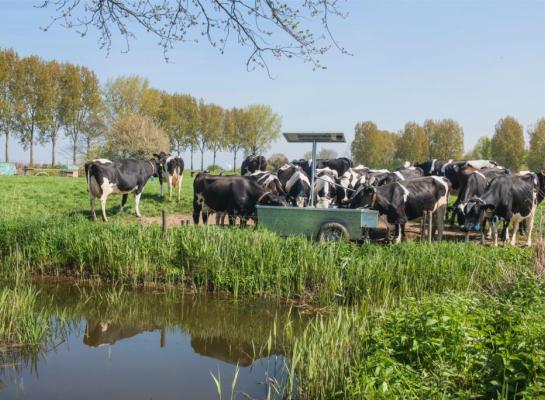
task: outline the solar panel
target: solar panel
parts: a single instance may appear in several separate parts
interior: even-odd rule
[[[340,132],[292,132],[283,134],[288,143],[308,143],[312,142],[325,143],[331,143],[335,142],[342,143],[346,142],[344,135],[344,133]]]

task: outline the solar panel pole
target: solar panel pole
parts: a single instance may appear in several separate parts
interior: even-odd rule
[[[311,176],[311,192],[310,197],[311,195],[311,202],[310,200],[311,207],[314,207],[314,186],[316,171],[316,155],[317,141],[313,139],[312,155]]]

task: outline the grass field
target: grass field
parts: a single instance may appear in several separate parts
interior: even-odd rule
[[[90,216],[90,207],[85,178],[20,176],[0,177],[0,218],[23,217],[68,216],[79,215]],[[164,207],[168,213],[191,213],[193,191],[192,186],[193,178],[187,173],[183,180],[181,202],[176,202],[174,193],[172,202],[167,202],[168,187],[164,184],[165,199],[160,197],[160,188],[158,179],[149,180],[141,197],[140,209],[144,216],[159,216]],[[135,219],[134,208],[134,196],[130,194],[127,206],[122,214],[117,213],[121,203],[121,196],[113,195],[108,197],[107,208],[108,217],[116,219]],[[100,205],[97,201],[97,213],[100,209]]]
[[[112,195],[109,202],[110,223],[90,222],[85,179],[42,177],[0,178],[0,275],[6,278],[45,275],[89,277],[135,285],[167,283],[202,292],[226,292],[236,297],[262,296],[277,299],[294,299],[296,303],[327,309],[327,316],[316,318],[302,336],[289,345],[290,364],[286,366],[290,380],[283,388],[285,395],[311,399],[355,398],[500,398],[537,397],[545,395],[545,339],[542,318],[545,308],[545,289],[542,281],[545,251],[542,242],[531,248],[483,246],[458,242],[425,243],[415,242],[392,245],[312,242],[303,238],[281,238],[260,229],[234,229],[211,226],[185,226],[174,229],[164,239],[159,226],[139,223],[131,206],[122,214],[116,214],[121,197]],[[31,342],[44,330],[40,314],[30,310],[34,293],[2,292],[2,341]],[[170,214],[191,214],[192,187],[191,178],[185,177],[182,203],[169,202],[160,198],[158,181],[150,181],[142,198],[141,209],[145,216],[158,216],[165,207]],[[10,311],[8,305],[16,301],[15,295],[21,297],[20,307]]]

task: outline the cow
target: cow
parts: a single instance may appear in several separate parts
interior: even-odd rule
[[[327,167],[316,171],[318,172],[314,184],[314,197],[315,203],[317,208],[329,208],[333,202],[337,200],[337,192],[336,183],[338,176],[337,171]]]
[[[367,175],[370,169],[361,165],[358,166],[351,168],[342,175],[339,179],[339,185],[337,188],[338,199],[337,202],[340,207],[346,207],[350,202],[351,194],[355,192],[357,186],[361,185],[366,183],[367,179]]]
[[[282,196],[287,196],[283,188],[281,183],[276,174],[266,171],[257,170],[246,177],[253,179],[264,188],[271,191],[273,193]]]
[[[504,223],[501,236],[504,240],[508,241],[508,226],[513,221],[513,230],[510,242],[511,246],[516,244],[516,237],[521,221],[528,220],[528,235],[526,244],[530,247],[535,211],[543,199],[545,192],[545,176],[543,170],[539,173],[529,173],[522,175],[501,175],[494,178],[489,184],[485,192],[479,197],[474,197],[467,202],[464,208],[464,231],[471,231],[483,223],[485,218],[491,219],[494,245],[498,245],[497,223],[502,219]],[[481,229],[481,235],[485,234]]]
[[[159,154],[154,154],[154,156],[158,161],[160,168],[159,174],[160,188],[160,195],[163,196],[163,182],[166,178],[168,184],[169,196],[169,201],[172,201],[172,189],[175,188],[177,195],[177,201],[180,201],[180,195],[183,181],[184,163],[183,159],[161,151]]]
[[[330,168],[331,169],[337,171],[338,176],[342,176],[345,172],[353,166],[352,162],[349,158],[343,157],[332,159],[316,159],[316,169]],[[308,177],[311,177],[312,160],[299,159],[291,162],[291,164],[301,167]]]
[[[450,187],[450,182],[444,177],[423,177],[404,181],[400,181],[377,187],[369,184],[360,186],[351,201],[351,208],[371,208],[377,210],[381,215],[385,216],[388,223],[396,225],[396,237],[395,242],[399,243],[405,236],[405,224],[410,220],[422,217],[425,211],[433,211],[439,241],[441,240],[443,231],[443,219],[447,204]]]
[[[122,200],[120,212],[127,202],[129,192],[135,194],[135,209],[137,217],[141,217],[139,206],[142,193],[145,185],[151,176],[158,175],[159,167],[155,159],[149,160],[124,159],[111,161],[106,159],[97,159],[85,163],[85,171],[90,201],[92,218],[96,221],[95,204],[96,197],[100,199],[103,220],[107,222],[106,207],[106,203],[107,197],[111,194],[122,194]]]
[[[246,177],[234,176],[212,176],[205,172],[201,172],[196,177],[194,181],[193,220],[196,225],[199,221],[199,217],[202,211],[203,224],[207,224],[208,214],[214,212],[223,212],[228,214],[229,218],[229,224],[234,225],[236,218],[239,217],[241,227],[245,227],[247,218],[256,216],[256,205],[263,205],[286,206],[287,204],[284,198],[273,193],[263,188],[254,180]]]
[[[310,196],[310,191],[311,185],[308,177],[300,166],[290,164],[286,164],[277,171],[278,177],[283,186],[288,201],[294,206],[301,207],[305,207],[308,203]]]
[[[258,170],[262,170],[262,171],[266,170],[267,166],[267,161],[265,157],[261,155],[256,155],[252,154],[247,157],[242,163],[241,168],[241,174],[242,176],[250,174]]]
[[[490,181],[497,176],[508,174],[510,170],[495,168],[486,168],[479,170],[472,170],[466,180],[464,185],[460,188],[457,199],[453,205],[454,212],[453,216],[456,215],[459,225],[463,228],[465,215],[464,210],[466,205],[469,200],[474,197],[478,197],[484,193]],[[466,239],[468,238],[469,232],[467,232]],[[467,166],[464,170],[468,170]]]
[[[383,178],[385,179],[380,180],[379,185],[392,183],[394,182],[407,180],[417,178],[424,176],[424,172],[421,168],[417,167],[409,167],[407,168],[402,168],[390,173]]]

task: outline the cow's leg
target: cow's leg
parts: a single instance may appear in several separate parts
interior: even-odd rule
[[[533,225],[534,225],[535,213],[536,207],[534,206],[528,219],[527,226],[528,233],[527,240],[527,246],[531,246],[532,242],[531,235],[532,237]]]
[[[511,245],[516,245],[516,238],[520,223],[520,219],[516,218],[513,221],[513,230],[510,242]]]
[[[91,216],[93,220],[95,220],[97,219],[95,210],[95,206],[96,198],[91,194],[90,193],[90,198]]]
[[[126,205],[128,199],[128,195],[129,194],[126,193],[122,194],[122,198],[121,205],[119,212],[121,213],[123,210],[125,205]]]
[[[384,214],[379,217],[383,220],[383,221],[386,227],[386,234],[385,238],[386,242],[389,242],[390,240],[390,225],[385,214]]]
[[[228,216],[229,222],[229,226],[233,226],[236,225],[236,218],[237,218],[235,214],[231,213],[230,212]]]
[[[106,213],[106,206],[107,194],[103,194],[100,198],[101,207],[102,213],[102,218],[104,222],[106,222],[108,221]]]
[[[198,199],[197,195],[194,196],[193,205],[193,220],[195,225],[197,225],[199,222],[199,218],[202,208],[202,206]]]
[[[179,203],[181,196],[181,191],[183,180],[183,172],[179,177],[177,184],[177,200]]]
[[[395,243],[401,243],[402,239],[402,231],[401,224],[395,224],[396,230],[396,236]]]
[[[135,208],[137,218],[143,216],[141,215],[139,206],[140,204],[140,199],[143,192],[143,187],[142,190],[138,192],[139,191],[135,192]]]
[[[245,228],[247,223],[247,217],[243,216],[240,216],[240,228]]]
[[[169,197],[169,201],[172,201],[172,188],[173,184],[172,182],[173,178],[172,175],[169,174],[168,177],[168,181]]]
[[[509,223],[511,222],[505,221],[504,220],[501,237],[504,242],[505,243],[509,242],[510,238],[509,231]]]
[[[498,244],[498,231],[497,226],[498,222],[497,218],[492,217],[492,235],[494,246],[497,246]]]
[[[160,179],[160,196],[163,197],[163,182],[161,178]]]
[[[490,227],[487,227],[487,219],[483,219],[480,229],[480,242],[483,246],[485,244],[485,240],[487,232],[487,230],[490,230]]]

